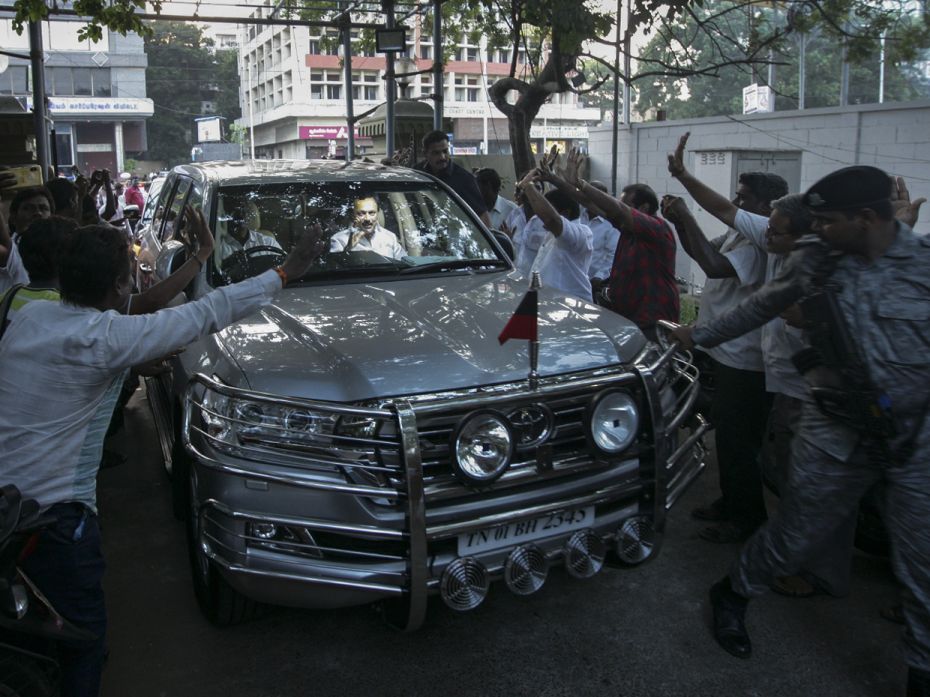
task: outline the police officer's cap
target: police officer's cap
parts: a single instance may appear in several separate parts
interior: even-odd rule
[[[889,201],[891,196],[891,181],[889,175],[880,169],[869,166],[850,166],[836,171],[824,177],[811,186],[804,195],[804,204],[814,212],[825,211],[837,211],[868,208],[882,202]]]

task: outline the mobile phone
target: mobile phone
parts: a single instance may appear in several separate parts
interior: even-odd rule
[[[42,168],[38,165],[24,165],[20,166],[14,166],[1,171],[10,173],[14,175],[16,179],[16,184],[8,188],[17,189],[43,185]]]

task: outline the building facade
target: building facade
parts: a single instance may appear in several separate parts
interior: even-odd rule
[[[246,25],[239,31],[242,114],[239,124],[254,132],[255,157],[300,159],[328,156],[344,156],[347,138],[344,70],[333,39],[339,34],[297,26]],[[450,122],[454,149],[457,154],[510,154],[507,120],[492,104],[486,92],[489,84],[509,73],[511,52],[491,50],[482,44],[470,44],[464,35],[457,38],[453,59],[445,63],[443,117]],[[531,134],[538,152],[557,141],[564,149],[573,145],[586,146],[588,127],[601,121],[600,109],[585,107],[574,93],[557,94],[541,109]],[[352,92],[356,117],[373,110],[385,100],[385,56],[360,48],[355,35],[352,59]],[[428,71],[433,63],[433,38],[413,17],[407,36],[407,55],[416,62],[417,71]],[[398,98],[427,99],[434,91],[432,73],[426,72],[408,78],[398,77]],[[360,136],[356,140],[357,155],[375,155],[372,140]],[[266,19],[275,9],[267,5],[257,9],[252,16]],[[521,49],[517,56],[519,69],[526,70],[525,50]]]
[[[46,89],[49,112],[54,131],[52,154],[61,170],[74,165],[87,174],[96,169],[108,168],[111,172],[124,171],[126,159],[140,157],[147,147],[145,121],[153,114],[154,104],[146,95],[145,71],[147,64],[142,38],[134,34],[122,35],[105,31],[99,43],[78,40],[77,33],[83,22],[56,19],[42,23]],[[0,94],[18,97],[29,109],[32,104],[32,78],[29,60],[10,57],[9,66],[0,75]],[[29,54],[28,32],[19,35],[13,30],[10,19],[0,17],[0,47],[8,51]]]

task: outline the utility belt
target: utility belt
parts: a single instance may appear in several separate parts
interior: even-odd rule
[[[894,436],[897,431],[893,417],[890,398],[886,395],[861,386],[828,386],[816,384],[808,377],[816,369],[825,367],[822,354],[816,348],[808,348],[794,355],[792,361],[801,374],[808,378],[811,393],[820,411],[827,416],[865,436],[881,440],[886,440]],[[839,377],[840,373],[837,371],[832,374]]]
[[[887,439],[895,435],[896,429],[887,404],[882,404],[884,395],[876,399],[869,393],[855,390],[811,386],[811,393],[820,411],[827,416],[864,435],[874,438]]]

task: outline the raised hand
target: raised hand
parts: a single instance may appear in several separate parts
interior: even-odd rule
[[[689,214],[688,209],[683,199],[679,197],[671,195],[664,195],[661,201],[661,211],[664,218],[670,222],[676,225],[681,223],[685,216]]]
[[[685,149],[691,132],[686,132],[680,139],[674,153],[668,155],[668,171],[674,177],[679,177],[686,173],[686,169],[684,163],[684,157]]]
[[[189,241],[197,246],[191,250],[202,264],[207,262],[212,254],[214,247],[214,238],[205,219],[202,212],[195,209],[189,205],[185,207],[183,214],[183,220],[189,232]]]
[[[578,186],[581,178],[580,173],[585,157],[578,148],[572,148],[569,152],[566,159],[565,174],[565,178],[568,183],[574,186]]]
[[[910,199],[910,195],[903,177],[898,176],[892,178],[892,205],[894,213],[896,219],[909,226],[914,227],[918,221],[920,208],[927,199],[922,197],[912,202]]]
[[[323,252],[326,247],[322,229],[319,223],[314,223],[299,239],[281,266],[288,279],[297,279],[304,275],[311,265]]]

